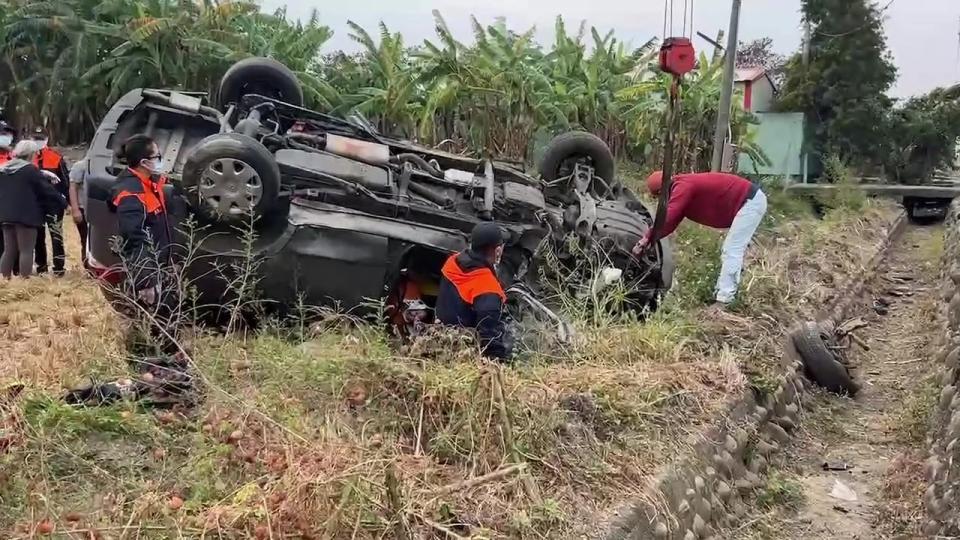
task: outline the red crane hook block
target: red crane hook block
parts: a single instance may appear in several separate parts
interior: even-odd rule
[[[696,63],[696,55],[694,47],[691,40],[685,37],[673,37],[665,39],[661,47],[659,58],[659,66],[661,70],[679,77],[693,70]]]

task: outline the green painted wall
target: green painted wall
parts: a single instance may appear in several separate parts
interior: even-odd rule
[[[804,113],[755,113],[760,125],[751,126],[751,132],[756,142],[763,150],[771,162],[771,166],[759,166],[755,169],[753,161],[750,157],[744,154],[740,155],[738,166],[741,173],[781,176],[803,177],[802,154],[804,134]]]

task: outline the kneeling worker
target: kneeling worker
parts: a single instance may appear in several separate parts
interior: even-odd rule
[[[500,261],[504,246],[504,234],[501,228],[492,222],[485,222],[477,225],[472,232],[470,247],[466,250],[449,257],[442,269],[442,276],[436,308],[437,319],[444,324],[476,329],[484,356],[500,359],[506,359],[511,355],[504,341],[505,328],[503,314],[506,296],[496,274],[496,266]]]
[[[767,209],[767,199],[757,184],[733,174],[711,173],[676,174],[671,184],[665,221],[656,238],[650,238],[652,230],[639,242],[633,251],[638,254],[657,241],[672,234],[684,218],[709,227],[719,229],[729,229],[722,246],[722,266],[716,287],[716,305],[722,309],[733,302],[738,291],[745,253]],[[663,182],[663,173],[658,171],[650,175],[646,184],[651,195],[659,196]]]

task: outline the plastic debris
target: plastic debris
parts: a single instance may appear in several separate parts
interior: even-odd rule
[[[836,499],[848,502],[858,502],[858,495],[848,486],[839,480],[835,480],[833,488],[829,495]]]

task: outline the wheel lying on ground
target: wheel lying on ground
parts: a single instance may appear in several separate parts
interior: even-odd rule
[[[223,111],[231,104],[237,103],[245,94],[258,94],[300,107],[304,104],[303,92],[297,76],[283,64],[273,59],[260,57],[252,57],[240,61],[233,65],[222,77],[217,95],[216,103]]]
[[[185,162],[182,183],[194,210],[202,216],[217,222],[240,223],[264,217],[277,206],[280,184],[280,172],[273,155],[258,140],[236,133],[215,134],[201,141],[192,149]]]
[[[558,136],[550,142],[544,154],[540,164],[539,171],[542,178],[548,182],[572,174],[574,165],[581,161],[593,168],[595,175],[601,178],[608,185],[612,185],[615,180],[615,159],[610,149],[602,139],[590,133],[577,131],[573,131]]]
[[[806,322],[792,334],[792,341],[802,360],[807,374],[815,383],[831,392],[843,395],[855,396],[860,388],[852,379],[846,367],[837,358],[834,352],[830,350],[826,344],[822,330],[816,323]]]

